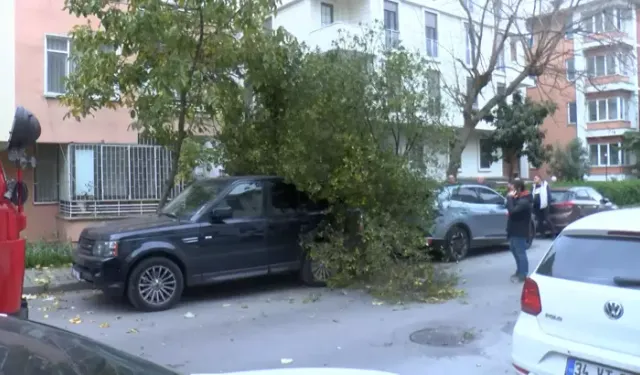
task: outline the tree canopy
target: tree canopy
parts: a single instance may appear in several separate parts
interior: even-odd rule
[[[316,201],[328,201],[337,220],[323,232],[327,242],[306,241],[313,254],[336,271],[334,281],[371,280],[382,276],[407,283],[407,290],[432,287],[433,270],[428,263],[416,262],[402,268],[396,266],[397,257],[403,254],[425,260],[424,237],[430,218],[435,181],[426,177],[437,161],[435,155],[445,152],[452,135],[450,128],[443,123],[445,112],[429,85],[437,84],[430,76],[431,64],[407,50],[385,51],[379,48],[380,31],[372,29],[359,36],[345,34],[329,52],[310,50],[289,38],[281,44],[259,43],[266,49],[247,62],[246,69],[253,95],[247,95],[241,87],[224,100],[229,103],[223,117],[224,125],[219,136],[224,167],[231,173],[281,175],[307,193]],[[348,238],[343,226],[349,209],[358,209],[365,213],[364,245],[357,247],[347,246]]]
[[[238,70],[251,55],[254,35],[262,33],[264,20],[277,9],[273,0],[240,0],[231,2],[210,0],[179,0],[172,2],[152,0],[108,1],[82,0],[65,0],[65,9],[72,15],[87,19],[86,23],[75,27],[70,34],[72,39],[72,68],[67,83],[67,92],[61,100],[69,107],[69,115],[78,119],[92,114],[100,108],[125,108],[130,110],[133,127],[173,151],[171,174],[164,185],[160,207],[165,203],[178,173],[185,139],[195,134],[212,134],[216,132],[220,104],[217,99],[223,91],[235,88],[242,72]]]
[[[559,179],[567,181],[580,181],[584,179],[584,176],[588,175],[590,171],[590,166],[589,153],[582,143],[580,139],[576,138],[566,145],[562,146],[558,145],[554,147],[550,163],[550,173],[554,175]]]
[[[494,161],[502,159],[509,161],[509,176],[513,176],[514,163],[522,156],[526,156],[530,164],[539,169],[549,158],[551,146],[544,144],[545,136],[545,131],[540,127],[547,116],[552,115],[556,109],[555,103],[549,102],[536,102],[528,98],[524,98],[517,90],[513,95],[510,103],[505,100],[500,101],[497,107],[491,115],[485,117],[486,121],[490,122],[495,128],[488,137],[491,147],[491,155]]]

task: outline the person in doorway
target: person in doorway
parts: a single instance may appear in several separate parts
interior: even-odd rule
[[[529,232],[532,210],[532,198],[530,193],[526,189],[522,180],[517,180],[512,182],[512,188],[507,195],[507,208],[509,217],[507,223],[507,237],[509,241],[509,246],[516,263],[516,271],[511,277],[511,282],[523,282],[528,274],[527,241],[529,236]]]
[[[544,236],[547,230],[551,230],[552,236],[555,232],[553,224],[549,221],[549,206],[551,197],[551,193],[549,184],[536,175],[534,177],[534,181],[532,194],[533,198],[533,210],[536,220],[536,230],[537,234]]]

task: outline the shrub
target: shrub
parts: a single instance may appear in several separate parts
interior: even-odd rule
[[[575,139],[565,146],[556,145],[552,154],[550,164],[549,173],[567,181],[572,180],[582,180],[585,175],[589,173],[589,156],[587,150],[583,145],[580,139]]]
[[[73,244],[66,242],[60,242],[56,241],[52,242],[44,241],[39,241],[35,242],[27,242],[26,249],[25,268],[52,267],[58,267],[68,265],[72,260],[71,256],[73,248]]]

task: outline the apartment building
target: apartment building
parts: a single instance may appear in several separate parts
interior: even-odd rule
[[[400,42],[410,50],[419,52],[432,61],[434,74],[442,92],[447,113],[453,126],[462,126],[463,120],[459,107],[450,100],[444,87],[457,87],[464,91],[468,81],[459,61],[471,62],[472,47],[467,30],[468,19],[458,1],[435,0],[285,0],[272,21],[273,27],[283,27],[298,38],[313,47],[329,51],[333,46],[333,42],[342,34],[358,35],[366,27],[378,22],[384,25],[385,33],[383,43],[390,48]],[[479,123],[462,155],[462,165],[459,171],[460,177],[502,177],[506,169],[502,161],[494,162],[487,156],[488,144],[484,138],[494,128],[486,123]],[[506,43],[491,84],[483,90],[477,104],[481,106],[498,92],[505,89],[518,73],[518,68],[523,61],[522,47],[515,43]],[[485,25],[481,47],[482,55],[486,58],[492,55],[494,29]],[[477,2],[469,1],[468,8],[478,20],[482,17],[482,9]],[[524,158],[518,162],[525,178],[529,171],[527,162]],[[522,82],[522,91],[534,84],[530,78]],[[493,24],[486,18],[484,25]]]
[[[79,233],[87,224],[107,219],[154,212],[161,193],[161,186],[169,171],[171,156],[167,150],[138,138],[138,134],[130,129],[131,119],[128,110],[103,110],[80,121],[64,118],[67,111],[57,98],[64,93],[64,78],[72,68],[68,60],[71,47],[68,32],[77,24],[84,22],[63,11],[64,0],[9,0],[3,3],[3,10],[0,14],[4,57],[0,62],[4,75],[0,93],[0,115],[10,123],[16,105],[22,105],[34,113],[40,120],[42,132],[38,145],[31,152],[37,159],[37,167],[26,171],[24,176],[29,188],[29,203],[24,207],[30,221],[25,234],[28,239],[77,239]],[[5,173],[13,177],[16,172],[9,167]],[[0,157],[7,166],[6,151]]]
[[[558,104],[558,111],[544,122],[543,127],[547,130],[547,143],[563,145],[578,137],[588,149],[591,163],[590,180],[626,179],[630,175],[634,157],[622,149],[622,137],[625,132],[638,130],[638,46],[639,30],[637,25],[638,11],[629,2],[592,0],[584,3],[578,8],[565,10],[567,24],[572,24],[577,32],[568,32],[558,49],[564,57],[559,63],[564,65],[564,75],[558,78],[555,72],[539,78],[543,80],[558,80],[558,84],[552,88],[547,85],[529,88],[528,96],[552,100]],[[529,172],[546,175],[546,168]]]

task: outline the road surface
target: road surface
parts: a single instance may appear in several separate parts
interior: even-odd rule
[[[79,292],[40,298],[31,301],[31,319],[68,329],[93,338],[187,374],[215,373],[269,368],[322,366],[376,369],[405,375],[416,374],[494,374],[513,373],[510,363],[510,334],[518,313],[521,285],[511,283],[508,278],[514,271],[514,261],[509,251],[485,251],[451,267],[461,274],[461,285],[468,294],[463,298],[439,304],[386,305],[360,292],[303,288],[287,277],[215,286],[191,292],[177,308],[169,311],[145,314],[134,311],[126,305],[107,300],[98,292]],[[528,254],[533,269],[551,242],[538,239]]]

